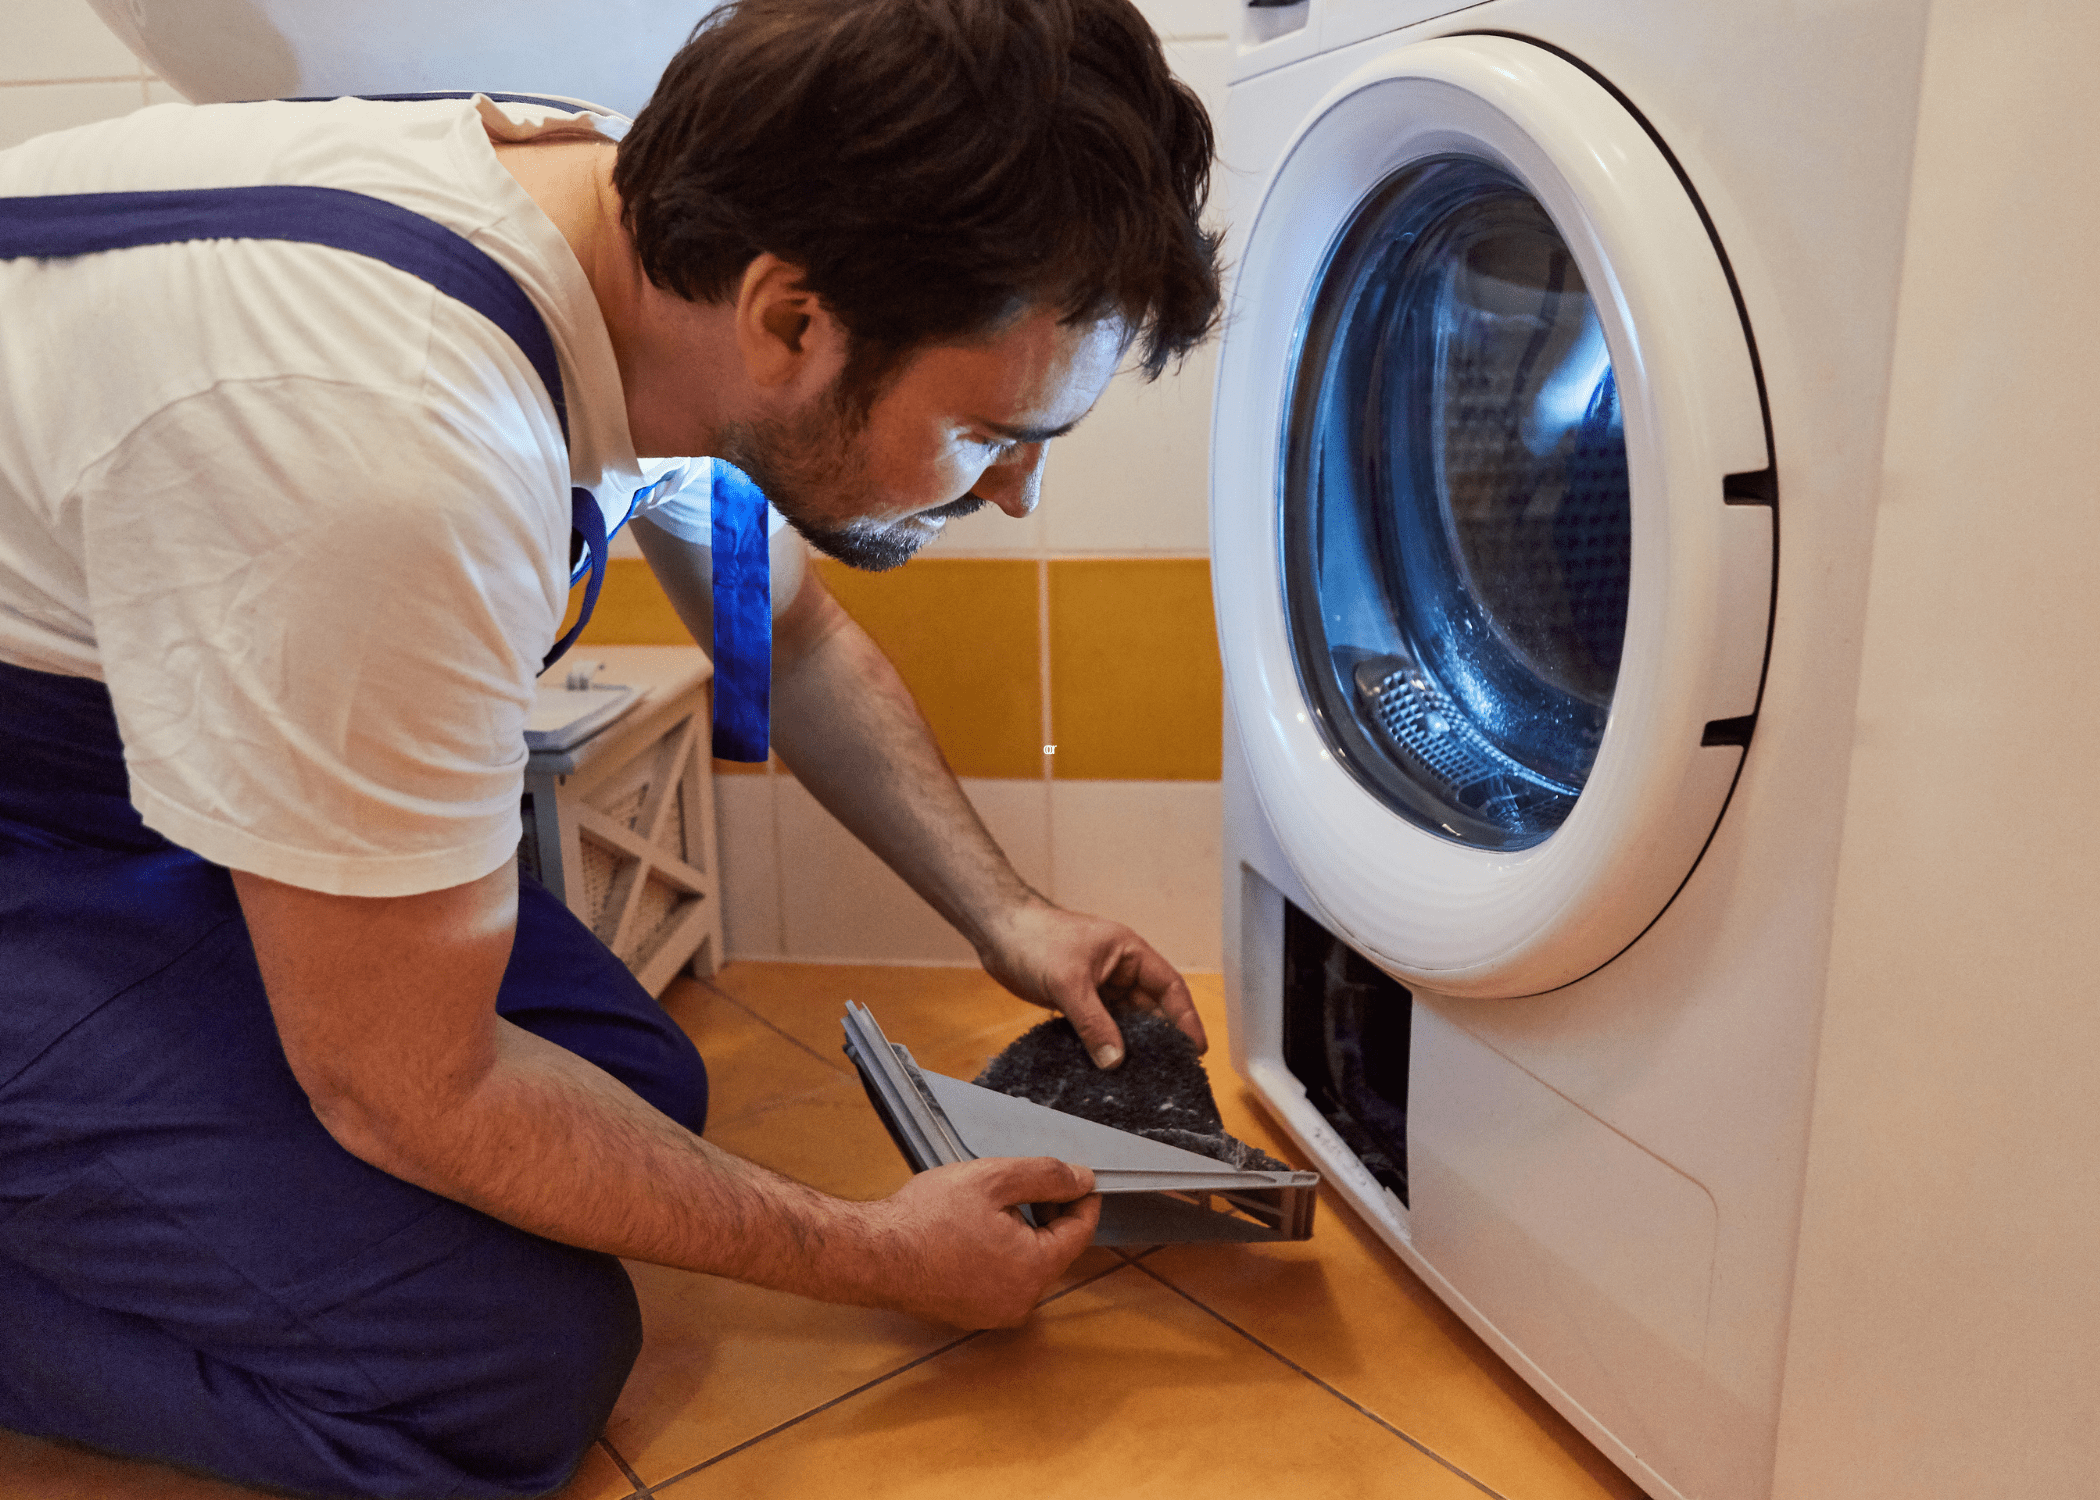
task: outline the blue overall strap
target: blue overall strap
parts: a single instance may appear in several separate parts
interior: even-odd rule
[[[741,762],[762,762],[768,759],[772,621],[766,497],[746,474],[722,460],[714,461],[711,492],[711,551],[715,677],[713,699],[713,756]]]
[[[385,200],[341,189],[299,185],[258,186],[0,198],[0,258],[61,258],[141,246],[204,240],[249,239],[312,243],[363,255],[415,276],[489,319],[518,346],[543,382],[566,440],[568,435],[566,404],[553,341],[539,312],[513,278],[492,258],[451,229]],[[544,659],[542,672],[568,649],[594,606],[605,571],[606,538],[602,515],[589,490],[572,488],[572,523],[590,550],[590,571],[581,618]]]

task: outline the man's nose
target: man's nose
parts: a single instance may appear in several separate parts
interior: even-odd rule
[[[1045,460],[1045,443],[1020,445],[1012,454],[987,468],[973,487],[972,492],[1016,519],[1024,518],[1032,512],[1039,500],[1041,479]]]

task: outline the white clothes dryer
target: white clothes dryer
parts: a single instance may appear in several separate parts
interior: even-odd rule
[[[1237,268],[1219,374],[1212,457],[1214,587],[1227,688],[1226,947],[1234,1061],[1356,1211],[1535,1387],[1652,1495],[1741,1499],[1770,1495],[1861,631],[1928,8],[1923,0],[1862,8],[1501,0],[1456,10],[1429,0],[1305,0],[1243,9],[1222,159],[1258,188],[1229,248]]]

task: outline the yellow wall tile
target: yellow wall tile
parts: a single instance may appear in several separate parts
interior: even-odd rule
[[[608,559],[607,575],[589,625],[579,637],[576,650],[589,645],[688,644],[692,638],[644,560],[629,558]],[[746,763],[717,760],[712,763],[716,774],[734,775],[766,774],[770,766],[766,762]],[[581,584],[572,589],[568,610],[561,628],[564,633],[574,622],[584,594]],[[777,756],[770,763],[778,766]]]
[[[743,762],[715,759],[711,763],[715,775],[764,775],[776,770],[786,775],[784,766],[775,753],[763,762]]]
[[[578,639],[578,645],[687,645],[693,639],[642,558],[608,558],[606,576],[589,624]],[[584,594],[583,584],[573,587],[562,633],[572,626]]]
[[[1057,779],[1217,780],[1221,773],[1222,683],[1206,559],[1054,559],[1049,565],[1050,663],[1055,754],[1052,764]]]
[[[861,573],[825,558],[814,563],[827,587],[892,660],[929,721],[944,755],[959,776],[987,778],[1037,778],[1042,768],[1040,660],[1036,563],[1030,560],[925,558],[884,574]]]

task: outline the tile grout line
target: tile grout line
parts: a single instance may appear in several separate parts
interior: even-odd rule
[[[666,1479],[656,1482],[651,1491],[652,1495],[723,1461],[771,1437],[796,1426],[850,1399],[936,1358],[979,1337],[982,1331],[973,1331],[817,1405],[722,1451]]]
[[[1055,744],[1052,658],[1051,649],[1050,560],[1046,557],[1037,557],[1036,568],[1039,703],[1039,726],[1046,752],[1042,757],[1042,780],[1044,785],[1043,822],[1046,884],[1051,888],[1043,894],[1054,903],[1058,898],[1055,797],[1055,757],[1047,748]]]
[[[619,1452],[605,1435],[601,1434],[597,1440],[599,1445],[613,1461],[625,1479],[633,1485],[634,1490],[626,1500],[654,1500],[648,1485],[643,1482],[638,1474]]]
[[[68,86],[92,84],[113,84],[156,81],[138,73],[83,77],[20,79],[0,80],[0,90],[19,88],[33,88],[47,86]]]
[[[1122,1263],[1108,1267],[1043,1298],[1031,1310],[1031,1315],[1067,1295],[1089,1286],[1136,1263],[1132,1257],[1124,1256],[1117,1247],[1109,1246],[1110,1252],[1122,1256]]]
[[[768,819],[774,869],[774,902],[777,951],[785,958],[789,956],[786,909],[787,905],[784,845],[781,835],[780,778],[775,769],[775,756],[769,748],[769,753],[764,766]]]
[[[654,1500],[658,1493],[771,1437],[779,1434],[980,1337],[985,1330],[975,1330],[815,1406],[645,1489],[646,1495]],[[1045,1306],[1136,1263],[1126,1257],[1123,1264],[1109,1267],[1044,1298],[1031,1311],[1031,1315]],[[627,1500],[643,1500],[639,1494]]]
[[[851,1071],[781,1028],[730,992],[714,984],[709,980],[697,980],[700,984],[793,1046],[835,1071]]]
[[[1283,1354],[1262,1340],[1148,1267],[1131,1261],[1135,1268],[1326,1392],[1494,1500],[1509,1500],[1505,1496],[1417,1439]]]

